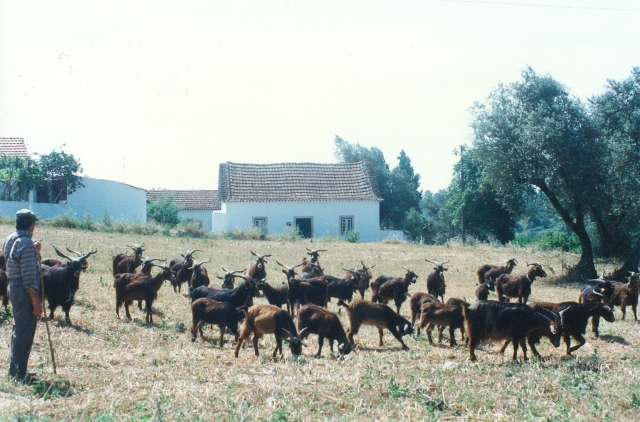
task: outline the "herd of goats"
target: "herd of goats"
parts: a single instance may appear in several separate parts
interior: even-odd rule
[[[404,277],[380,276],[373,280],[371,269],[361,261],[362,269],[345,269],[345,278],[325,275],[318,260],[321,250],[309,249],[301,264],[289,267],[276,261],[289,281],[275,288],[266,282],[266,259],[272,255],[260,255],[250,251],[255,258],[247,269],[236,271],[223,270],[222,284],[211,283],[204,262],[197,262],[193,256],[199,250],[189,250],[165,266],[166,259],[143,258],[144,245],[126,245],[134,250],[132,255],[121,253],[112,258],[117,317],[123,304],[127,317],[131,319],[129,308],[136,300],[140,309],[144,301],[147,322],[152,323],[152,305],[161,286],[168,280],[178,294],[183,283],[188,283],[192,320],[191,335],[194,342],[205,323],[220,327],[219,345],[223,348],[225,330],[229,330],[237,339],[236,358],[243,343],[252,335],[255,356],[259,356],[258,341],[266,334],[273,334],[277,344],[272,356],[282,355],[282,341],[288,342],[292,355],[300,355],[304,341],[310,334],[317,334],[319,347],[316,356],[321,356],[324,340],[328,339],[331,352],[336,341],[339,355],[349,354],[355,345],[354,338],[363,324],[376,326],[379,333],[379,346],[383,346],[383,329],[389,330],[402,346],[403,350],[408,349],[402,337],[425,328],[430,344],[432,331],[437,325],[441,342],[444,327],[449,327],[450,346],[456,346],[455,331],[460,330],[470,350],[470,360],[476,361],[475,349],[483,341],[504,341],[500,353],[512,342],[515,361],[519,346],[526,361],[526,341],[534,355],[540,357],[536,347],[544,335],[557,348],[564,339],[567,356],[587,342],[583,336],[590,317],[594,335],[598,337],[599,320],[615,321],[613,306],[620,306],[624,320],[626,307],[631,306],[636,321],[640,273],[632,272],[625,282],[605,279],[603,274],[581,290],[578,302],[527,302],[535,278],[547,276],[541,265],[532,262],[526,274],[515,276],[511,274],[518,261],[509,259],[504,266],[482,265],[477,272],[476,303],[451,298],[444,303],[446,262],[425,261],[436,265],[427,279],[427,293],[408,294],[409,284],[416,283],[418,276],[406,266]],[[85,253],[66,249],[76,257],[65,254],[53,246],[56,252],[65,261],[49,258],[41,261],[45,295],[52,319],[58,306],[64,310],[66,322],[70,323],[69,312],[79,285],[80,274],[88,267],[88,258],[97,252],[92,249]],[[345,309],[350,320],[346,333],[337,314],[328,310],[327,305],[332,298],[337,298],[340,309]],[[0,293],[6,311],[8,305],[6,272],[0,270]],[[401,306],[408,298],[410,306],[410,321],[400,315]],[[265,296],[269,304],[253,304],[253,297]],[[487,300],[491,291],[496,292],[498,301]],[[371,288],[371,300],[364,300],[365,291]],[[161,271],[152,277],[152,267],[156,267]],[[394,300],[396,312],[386,304]],[[4,267],[4,257],[0,256],[0,267]],[[360,299],[353,299],[354,293],[360,293]],[[236,286],[234,282],[236,278],[243,280]],[[579,342],[571,347],[571,338]],[[518,303],[509,303],[509,299],[517,299]]]

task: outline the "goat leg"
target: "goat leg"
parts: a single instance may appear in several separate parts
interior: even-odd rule
[[[224,335],[226,330],[226,326],[224,325],[222,325],[218,328],[220,328],[220,341],[219,339],[220,348],[222,348],[224,343]]]
[[[578,344],[577,345],[570,348],[570,352],[572,352],[583,346],[586,342],[586,339],[580,334],[578,334],[573,337],[578,341]]]
[[[316,357],[319,358],[321,357],[321,352],[323,345],[324,341],[324,337],[320,335],[319,334],[318,341],[319,347]],[[330,345],[331,343],[331,349],[333,349],[333,343],[331,340]]]
[[[379,346],[382,347],[383,345],[383,329],[379,327],[378,326],[379,338]]]

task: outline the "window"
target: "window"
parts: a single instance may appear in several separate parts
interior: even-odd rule
[[[340,217],[340,234],[343,235],[348,231],[353,230],[353,217],[351,216],[349,217]]]
[[[267,234],[267,218],[265,217],[256,217],[258,218],[253,218],[253,227],[257,228],[260,234],[264,235]]]
[[[67,203],[67,180],[63,178],[47,181],[43,181],[39,182],[36,188],[36,202],[41,203],[56,203],[63,204]]]

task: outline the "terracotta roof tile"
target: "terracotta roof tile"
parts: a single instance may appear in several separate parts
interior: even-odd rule
[[[28,153],[26,145],[23,138],[0,138],[0,155],[14,156],[23,157],[28,157]]]
[[[219,181],[220,200],[225,203],[234,202],[314,201],[382,201],[373,169],[370,163],[362,161],[357,163],[335,164],[301,163],[255,164],[224,163],[220,164]]]
[[[153,190],[147,192],[147,202],[156,202],[160,200],[165,199],[170,196],[173,196],[175,204],[184,210],[221,210],[220,202],[217,190]]]

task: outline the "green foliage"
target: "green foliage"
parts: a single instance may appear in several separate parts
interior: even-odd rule
[[[178,235],[183,237],[187,237],[198,238],[206,236],[206,233],[202,228],[200,223],[196,221],[190,221],[182,224],[178,230]]]
[[[586,230],[587,207],[600,192],[599,188],[606,184],[602,173],[596,170],[601,168],[607,151],[584,106],[580,101],[570,96],[566,88],[549,76],[539,76],[530,67],[522,71],[522,80],[508,85],[501,84],[490,95],[485,104],[476,103],[473,107],[474,152],[483,166],[483,177],[493,188],[506,206],[517,203],[517,199],[530,192],[533,186],[545,194],[569,230],[573,231],[580,240],[582,248],[582,257],[576,268],[587,276],[595,276],[592,245]]]
[[[181,221],[178,215],[181,209],[175,204],[173,196],[166,197],[167,198],[148,204],[147,209],[147,218],[161,224],[163,224],[169,227],[174,227]]]
[[[37,162],[29,157],[23,158],[15,156],[8,156],[3,154],[0,158],[0,183],[2,183],[2,190],[1,199],[7,201],[27,201],[28,197],[29,191],[33,189],[42,176],[42,171]]]
[[[344,234],[344,238],[347,242],[354,243],[358,243],[360,239],[360,233],[358,229],[350,229],[352,230],[347,230]]]
[[[35,154],[39,156],[39,165],[42,175],[43,180],[51,185],[53,181],[62,179],[66,180],[67,188],[67,194],[71,194],[76,191],[79,187],[84,187],[82,179],[79,175],[82,171],[81,163],[71,154],[68,154],[61,150],[54,150],[45,155]]]
[[[79,221],[70,216],[66,214],[61,214],[47,221],[54,227],[63,228],[68,228],[75,229],[79,228]]]
[[[367,148],[357,144],[351,144],[336,135],[335,142],[335,156],[340,163],[349,163],[361,161],[367,161],[372,164],[380,192],[383,199],[380,205],[380,214],[381,226],[386,228],[405,229],[404,224],[406,215],[412,208],[419,209],[421,196],[419,185],[420,176],[414,172],[411,161],[404,151],[400,151],[398,158],[399,162],[398,166],[391,171],[380,149],[375,147]]]
[[[78,228],[81,229],[90,231],[94,231],[96,230],[96,226],[92,216],[90,212],[88,212],[78,223]]]
[[[426,217],[416,208],[411,208],[406,214],[402,225],[404,230],[410,232],[413,240],[416,241],[420,241],[422,234],[423,229],[426,227],[428,222]]]

